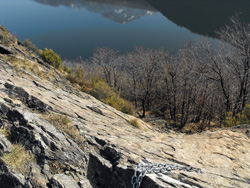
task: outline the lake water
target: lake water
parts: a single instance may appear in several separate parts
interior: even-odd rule
[[[241,16],[244,21],[250,22],[250,0],[0,0],[0,25],[3,25],[21,40],[30,39],[40,49],[51,48],[58,53],[64,58],[75,58],[81,56],[84,58],[90,57],[96,47],[110,47],[124,52],[133,50],[135,46],[141,46],[149,48],[156,48],[163,47],[171,50],[180,48],[187,41],[205,38],[215,44],[217,40],[214,31],[219,29],[223,25],[228,22],[228,18],[237,12],[241,12]]]

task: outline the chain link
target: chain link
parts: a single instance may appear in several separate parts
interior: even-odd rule
[[[192,166],[183,166],[171,164],[167,163],[168,164],[160,164],[156,163],[158,164],[139,164],[134,170],[134,175],[132,176],[131,183],[133,186],[133,188],[139,188],[142,182],[143,177],[147,174],[156,173],[164,173],[169,172],[175,170],[180,170],[178,171],[184,170],[182,171],[187,171],[191,172],[191,171],[199,173],[203,173],[202,172],[200,169],[191,167]]]

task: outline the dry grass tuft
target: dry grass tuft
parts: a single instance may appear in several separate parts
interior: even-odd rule
[[[11,153],[5,153],[1,158],[5,163],[15,170],[25,175],[29,172],[29,167],[28,163],[31,162],[33,162],[35,160],[35,156],[34,155],[29,153],[23,146],[16,144],[18,145],[13,145],[13,149],[12,149]]]
[[[142,126],[138,119],[133,119],[129,120],[129,123],[133,126],[139,129],[142,129]]]
[[[9,135],[9,131],[7,129],[3,128],[1,128],[0,131],[0,135],[4,135],[7,139]]]
[[[42,67],[39,66],[36,62],[28,60],[29,59],[20,59],[14,56],[3,56],[3,58],[7,61],[12,64],[17,73],[22,74],[22,69],[26,71],[26,72],[30,72],[40,77],[50,81],[50,76],[54,76],[55,75],[51,75],[51,73],[44,71]]]
[[[67,134],[82,148],[84,147],[86,143],[85,139],[81,136],[78,130],[73,124],[67,116],[62,115],[58,115],[50,113],[46,113],[48,114],[44,114],[43,117],[44,118],[59,129]]]

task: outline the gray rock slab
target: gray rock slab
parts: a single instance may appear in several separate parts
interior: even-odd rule
[[[68,176],[64,174],[57,174],[53,176],[50,180],[50,184],[52,188],[80,188],[79,186],[71,176]]]
[[[5,136],[0,134],[0,156],[4,153],[10,153],[12,150],[12,144],[7,140]]]

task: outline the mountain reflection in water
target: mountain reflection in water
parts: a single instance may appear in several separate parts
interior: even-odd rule
[[[250,5],[250,0],[34,0],[37,2],[54,6],[64,5],[62,6],[74,7],[78,9],[86,9],[93,12],[98,13],[113,21],[124,24],[148,14],[150,15],[155,12],[159,12],[167,18],[179,26],[184,27],[194,33],[197,33],[204,36],[216,37],[215,31],[219,30],[225,24],[229,23],[229,18],[239,12],[243,21],[250,22],[250,13],[249,9]]]
[[[77,9],[86,9],[90,11],[95,13],[100,14],[106,18],[119,23],[124,24],[139,18],[146,15],[152,15],[156,10],[151,6],[144,0],[35,0],[36,2],[53,6],[59,6],[61,5],[69,7],[73,7]]]
[[[229,22],[229,18],[239,12],[241,15],[240,17],[242,21],[250,22],[250,0],[146,0],[149,4],[163,14],[163,15],[176,24],[182,27],[184,27],[191,31],[191,32],[200,34],[206,36],[216,37],[215,31],[219,30],[223,26]]]

